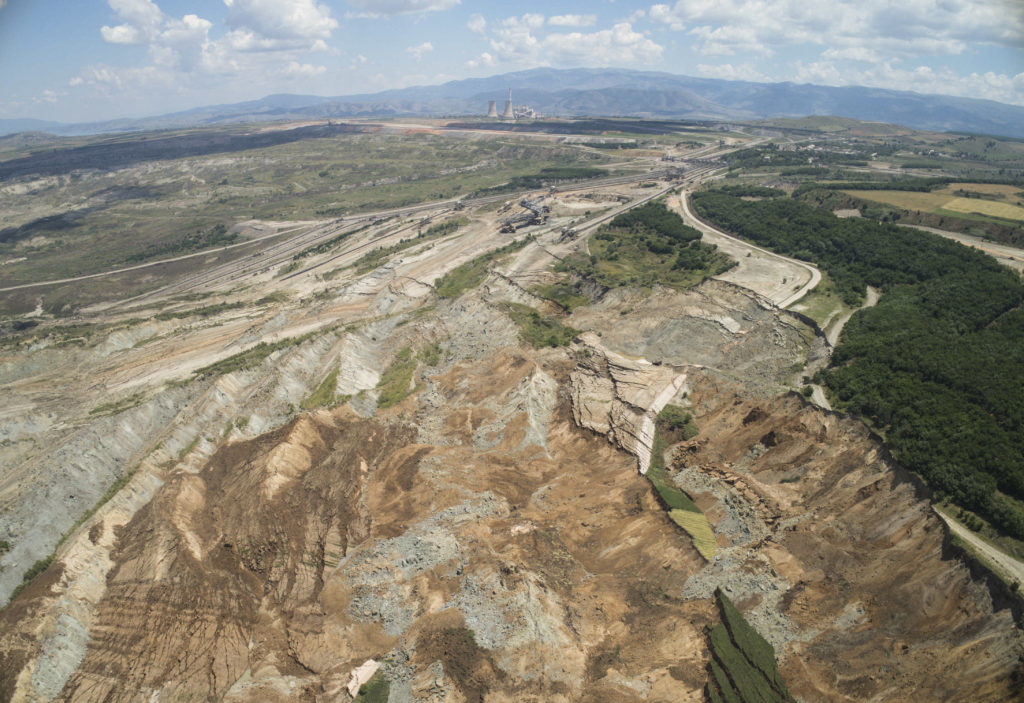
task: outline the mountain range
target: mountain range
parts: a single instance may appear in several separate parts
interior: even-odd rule
[[[40,131],[63,135],[190,127],[231,122],[313,118],[440,116],[485,115],[489,100],[496,100],[500,109],[510,88],[516,105],[528,105],[544,116],[617,116],[703,120],[741,120],[828,115],[891,123],[924,130],[980,133],[1024,138],[1024,107],[986,100],[854,86],[836,87],[789,83],[763,83],[702,78],[658,72],[617,69],[562,69],[540,68],[486,77],[452,81],[440,85],[411,87],[374,93],[331,97],[279,94],[252,101],[202,107],[155,117],[72,124],[26,119],[0,120],[0,135],[24,131]]]

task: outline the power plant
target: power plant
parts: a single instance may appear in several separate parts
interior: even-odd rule
[[[506,120],[533,119],[540,116],[533,109],[528,106],[523,105],[519,106],[514,106],[512,101],[511,88],[508,88],[508,97],[505,102],[503,111],[499,114],[496,105],[496,101],[489,101],[488,106],[487,117],[492,118]]]
[[[511,92],[511,88],[509,88],[508,93],[508,98],[505,104],[504,110],[501,116],[502,119],[507,119],[514,120],[515,118],[513,107]]]

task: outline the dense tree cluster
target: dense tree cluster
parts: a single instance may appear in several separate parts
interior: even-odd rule
[[[734,233],[780,252],[816,262],[834,278],[848,303],[858,302],[866,285],[876,286],[886,292],[876,307],[857,312],[844,330],[830,368],[820,375],[839,407],[863,415],[883,432],[896,460],[924,476],[933,488],[987,517],[1012,536],[1024,538],[1024,422],[1024,289],[1019,276],[980,252],[927,233],[861,220],[844,220],[806,204],[786,199],[751,202],[721,193],[698,193],[693,198],[699,214]]]
[[[845,147],[843,152],[822,149],[783,151],[775,143],[736,151],[723,157],[731,167],[755,168],[765,166],[795,166],[806,165],[810,159],[817,163],[865,165],[869,152],[877,153],[876,149]]]
[[[640,234],[656,234],[678,243],[688,243],[702,238],[700,232],[686,225],[678,215],[667,208],[664,203],[652,201],[640,207],[631,209],[620,214],[611,220],[609,226],[614,229],[628,230]]]
[[[749,202],[715,190],[693,195],[694,206],[699,214],[739,236],[793,257],[818,263],[830,273],[847,304],[859,304],[868,285],[883,289],[899,284],[915,284],[941,275],[981,271],[1002,272],[1003,268],[985,254],[937,236],[857,218],[841,219],[829,212],[792,199],[778,199]]]

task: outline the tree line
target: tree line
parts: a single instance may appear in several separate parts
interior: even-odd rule
[[[923,476],[935,492],[985,516],[1011,536],[1024,540],[1024,389],[1024,287],[1019,276],[981,252],[931,234],[865,220],[837,218],[829,212],[786,197],[752,202],[709,190],[693,196],[696,212],[721,227],[780,253],[815,262],[835,280],[846,303],[858,305],[868,284],[885,292],[877,306],[857,312],[847,325],[829,367],[817,377],[828,389],[836,407],[860,414],[882,432],[896,460]]]

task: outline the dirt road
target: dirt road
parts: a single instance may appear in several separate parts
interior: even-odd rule
[[[685,222],[703,233],[706,241],[716,245],[739,262],[739,266],[718,277],[748,288],[766,297],[782,309],[798,301],[817,286],[821,279],[821,275],[817,268],[808,263],[780,255],[732,236],[701,221],[691,211],[688,200],[689,191],[684,191],[679,199],[678,209]]]
[[[1020,271],[1024,272],[1024,249],[1017,248],[1009,245],[995,243],[979,237],[918,225],[900,225],[929,232],[977,249],[989,254],[1005,265]]]
[[[1005,578],[1011,582],[1016,581],[1024,586],[1024,564],[1001,550],[993,546],[943,511],[936,507],[935,511],[946,523],[952,532],[978,552]]]
[[[880,295],[877,289],[867,286],[865,301],[861,307],[847,312],[831,323],[826,332],[827,340],[830,346],[835,347],[838,343],[841,332],[854,313],[862,309],[872,307],[877,304]]]

